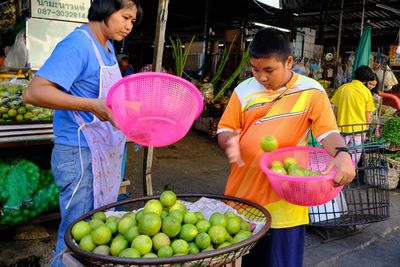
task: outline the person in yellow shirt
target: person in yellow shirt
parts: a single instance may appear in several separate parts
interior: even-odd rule
[[[310,78],[293,72],[292,68],[293,64],[292,48],[288,35],[276,29],[267,28],[261,30],[255,34],[250,47],[250,61],[253,77],[242,82],[236,87],[220,120],[217,132],[219,145],[225,152],[232,165],[225,190],[226,195],[242,198],[264,206],[270,213],[272,218],[271,227],[267,235],[260,239],[248,255],[243,257],[242,266],[274,266],[297,267],[302,266],[303,262],[305,231],[305,226],[308,222],[308,208],[291,204],[282,199],[273,189],[267,178],[258,165],[263,152],[259,144],[261,138],[266,135],[273,135],[277,140],[280,147],[307,145],[308,139],[312,130],[318,140],[333,158],[329,167],[334,167],[337,171],[336,181],[338,185],[348,184],[354,179],[355,172],[350,155],[340,150],[345,144],[338,130],[333,112],[326,92],[318,82]]]
[[[355,70],[355,78],[349,83],[340,86],[330,101],[335,105],[335,111],[338,124],[345,137],[345,142],[348,147],[355,147],[362,144],[363,136],[362,132],[368,129],[368,126],[371,122],[371,115],[375,108],[374,100],[371,92],[372,86],[375,80],[375,76],[372,70],[367,66],[364,65],[359,67]],[[360,153],[355,153],[354,158],[355,162],[358,162],[360,158]]]

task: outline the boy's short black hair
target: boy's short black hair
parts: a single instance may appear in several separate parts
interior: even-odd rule
[[[143,11],[141,6],[138,0],[93,0],[93,1],[89,9],[88,16],[88,21],[99,21],[99,22],[103,21],[107,24],[109,18],[113,13],[125,8],[132,6],[136,6],[137,10],[135,25],[139,24],[141,20],[143,15]]]
[[[354,74],[354,78],[364,83],[370,81],[374,81],[375,79],[375,77],[373,71],[367,66],[366,65],[362,65],[355,70]]]
[[[279,30],[272,28],[263,28],[257,32],[254,36],[250,46],[250,56],[254,58],[262,58],[275,57],[281,61],[286,61],[288,57],[292,55],[292,45],[288,36],[283,32]]]

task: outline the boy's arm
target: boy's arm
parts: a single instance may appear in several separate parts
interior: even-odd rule
[[[354,179],[355,175],[355,168],[350,154],[344,151],[339,151],[336,147],[344,147],[346,146],[343,139],[340,134],[335,132],[330,134],[321,141],[322,145],[330,156],[334,157],[327,167],[326,172],[330,171],[332,168],[336,168],[336,173],[335,182],[339,185],[344,185],[350,183]]]
[[[236,130],[233,132],[227,131],[219,133],[218,136],[218,143],[220,147],[225,153],[229,159],[230,163],[237,163],[240,168],[242,165],[243,167],[244,163],[241,158],[239,139],[240,139],[240,130]]]

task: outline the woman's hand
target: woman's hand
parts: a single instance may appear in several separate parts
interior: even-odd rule
[[[110,109],[106,104],[106,102],[104,98],[99,98],[97,99],[93,99],[93,108],[92,113],[102,121],[109,121],[114,127],[115,125],[115,123],[113,118],[112,113]]]

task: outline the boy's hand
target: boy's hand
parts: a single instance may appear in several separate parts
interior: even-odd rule
[[[355,168],[351,157],[347,152],[339,152],[336,156],[329,164],[323,174],[327,174],[333,168],[337,169],[336,170],[335,184],[338,186],[345,185],[351,183],[354,178],[356,174],[355,172]]]
[[[233,131],[233,135],[226,141],[225,155],[226,154],[231,164],[232,163],[237,163],[239,167],[245,166],[244,165],[244,163],[241,158],[240,147],[239,143],[240,135],[240,129]]]

